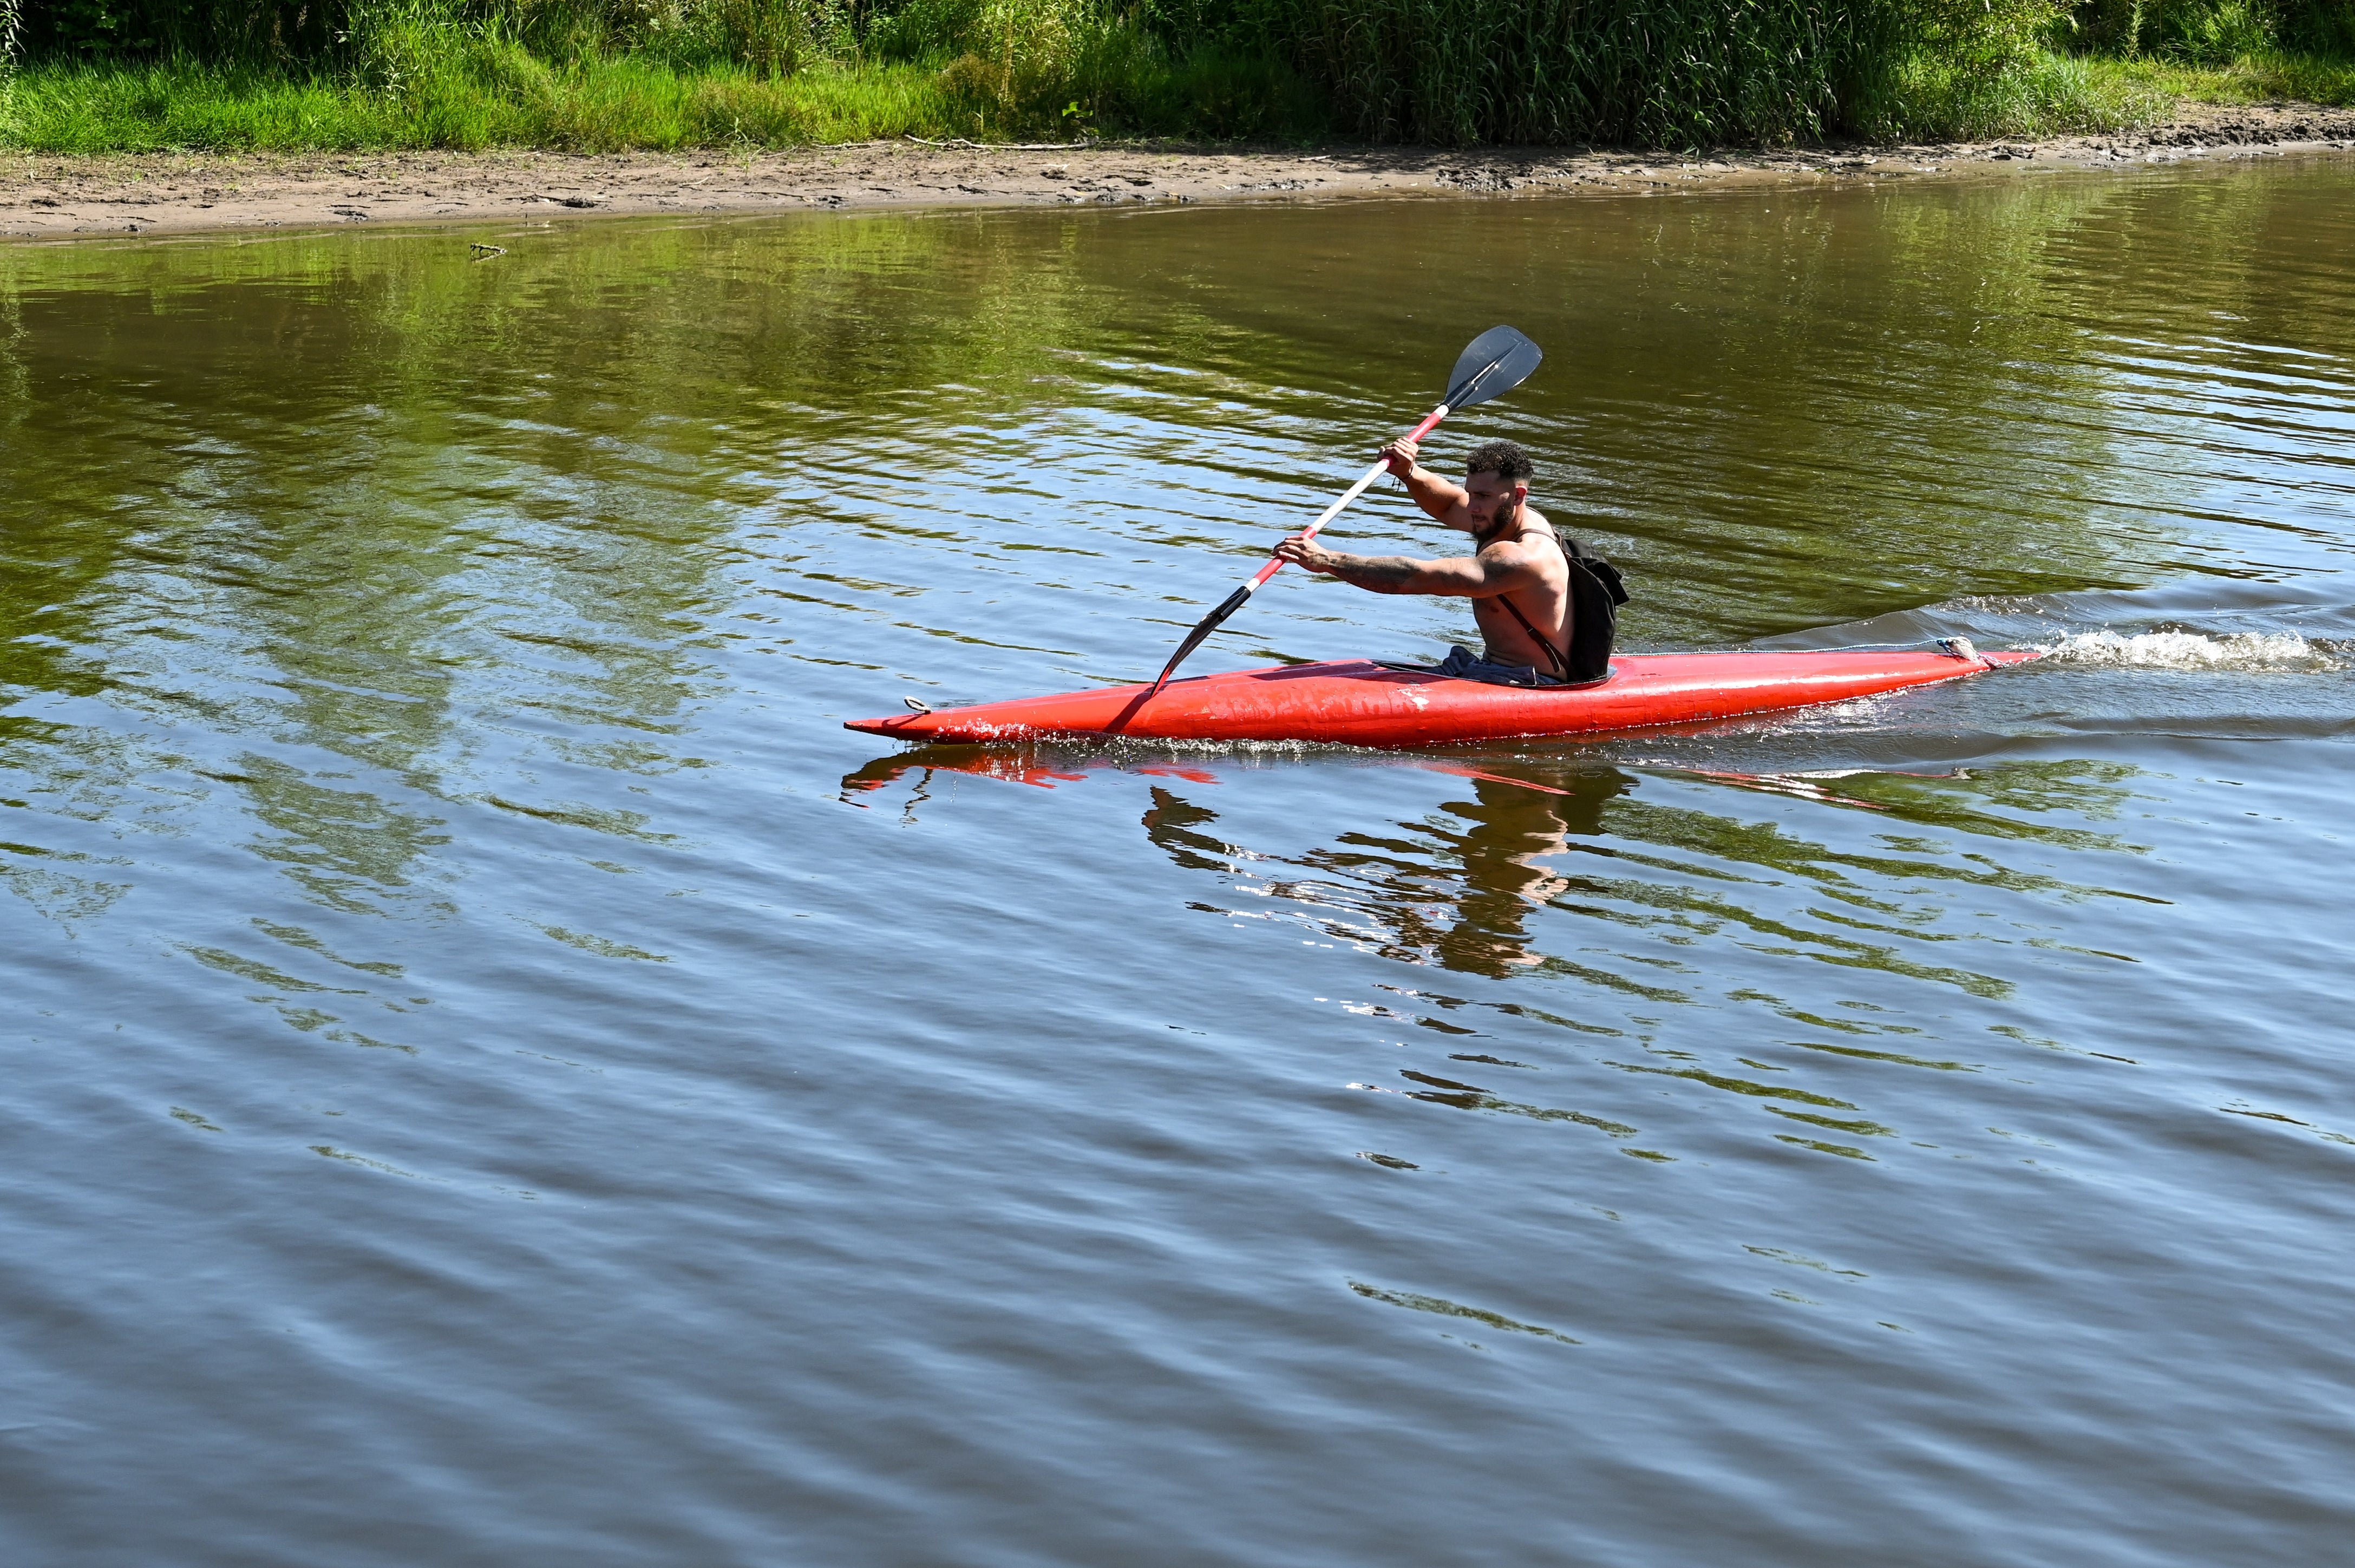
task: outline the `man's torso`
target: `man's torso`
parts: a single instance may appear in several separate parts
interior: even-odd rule
[[[1559,654],[1566,652],[1570,638],[1572,608],[1566,552],[1544,516],[1524,504],[1515,522],[1478,540],[1482,554],[1499,545],[1518,545],[1539,576],[1537,582],[1510,591],[1511,610],[1496,596],[1474,599],[1475,620],[1482,633],[1487,658],[1501,664],[1533,667],[1541,675],[1551,677],[1561,673],[1556,661],[1511,613],[1515,608]]]

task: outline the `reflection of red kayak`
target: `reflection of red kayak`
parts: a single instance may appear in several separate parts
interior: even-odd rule
[[[984,741],[1056,734],[1112,734],[1155,740],[1306,741],[1390,747],[1578,734],[1707,720],[1859,698],[1958,677],[2037,656],[2032,652],[1948,653],[1916,651],[1751,652],[1625,656],[1614,660],[1612,677],[1598,685],[1566,690],[1513,688],[1350,661],[1253,670],[1174,681],[1156,696],[1147,686],[1127,686],[848,721],[848,729],[909,740]]]

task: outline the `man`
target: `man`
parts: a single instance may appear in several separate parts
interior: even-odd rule
[[[1526,503],[1534,466],[1521,448],[1501,440],[1477,447],[1467,456],[1465,483],[1459,486],[1420,466],[1416,443],[1400,439],[1380,453],[1423,510],[1447,527],[1471,533],[1478,547],[1472,556],[1423,560],[1401,557],[1369,557],[1332,550],[1297,535],[1281,541],[1273,552],[1279,559],[1375,592],[1468,596],[1486,645],[1481,656],[1458,646],[1439,667],[1442,673],[1510,686],[1582,684],[1606,677],[1617,602],[1624,602],[1616,571],[1558,536],[1545,517]]]

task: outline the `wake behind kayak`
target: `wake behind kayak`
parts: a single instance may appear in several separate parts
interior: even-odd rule
[[[1733,652],[1622,656],[1604,682],[1572,688],[1508,688],[1357,660],[1257,669],[1174,681],[1156,693],[1150,685],[1125,686],[847,721],[847,729],[912,741],[986,742],[1058,735],[1114,735],[1150,740],[1321,742],[1381,748],[1578,735],[1716,720],[1840,701],[1966,677],[2038,656],[2028,651],[1976,652],[1959,642],[1954,650]]]

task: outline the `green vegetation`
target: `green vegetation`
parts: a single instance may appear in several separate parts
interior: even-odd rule
[[[2182,100],[2230,104],[2284,100],[2338,105],[2355,104],[2355,0],[2085,0],[2068,10],[2051,35],[2052,42],[2078,52],[2067,61],[2081,75],[2083,97],[2124,107],[2131,118],[2147,118],[2154,106]]]
[[[2355,54],[2338,56],[2268,48],[2218,62],[2190,61],[2163,56],[2091,58],[2070,61],[2085,74],[2085,97],[2125,106],[2121,124],[2147,121],[2179,99],[2222,105],[2288,101],[2334,105],[2355,105]]]
[[[51,0],[21,16],[19,0],[0,0],[0,144],[48,151],[546,146],[573,150],[775,145],[903,135],[1074,138],[1085,133],[1292,141],[1334,136],[1440,143],[1740,144],[1821,139],[1993,135],[2121,126],[2159,116],[2175,99],[2355,101],[2355,0]]]

